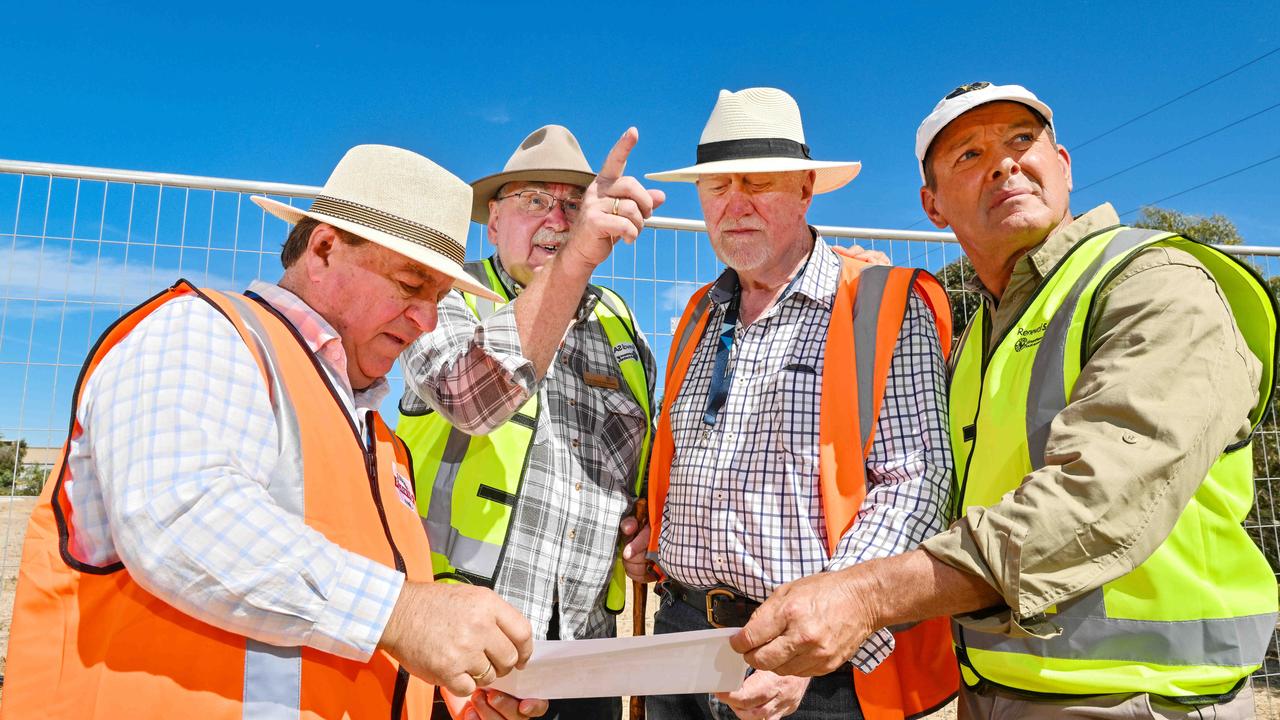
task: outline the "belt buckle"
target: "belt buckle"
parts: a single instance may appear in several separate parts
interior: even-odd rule
[[[715,598],[720,597],[724,597],[730,600],[734,599],[735,595],[732,591],[726,588],[712,588],[705,593],[706,614],[706,618],[709,624],[714,628],[719,628],[726,627],[717,623],[714,619],[714,614],[713,610]]]

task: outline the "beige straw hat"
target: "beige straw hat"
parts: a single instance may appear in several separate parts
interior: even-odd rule
[[[252,196],[252,200],[267,212],[292,224],[304,217],[312,218],[378,244],[452,278],[456,288],[494,300],[500,300],[491,290],[480,284],[463,269],[472,189],[461,180],[425,157],[404,149],[380,145],[358,145],[346,153],[308,209],[304,210],[261,196]]]
[[[512,181],[532,181],[569,184],[584,187],[590,184],[596,176],[585,157],[576,138],[567,128],[559,125],[547,125],[528,135],[508,160],[502,172],[484,177],[470,184],[473,190],[472,219],[479,223],[487,223],[489,218],[488,201],[494,197],[502,186]]]
[[[811,160],[805,140],[798,105],[788,93],[774,88],[750,88],[735,92],[722,90],[703,131],[697,150],[697,164],[675,170],[646,174],[646,178],[661,181],[696,182],[699,176],[711,174],[780,172],[803,170],[815,170],[814,194],[833,191],[850,182],[858,173],[862,164],[858,162],[821,161]]]

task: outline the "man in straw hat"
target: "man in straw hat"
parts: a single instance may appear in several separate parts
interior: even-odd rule
[[[1273,299],[1250,268],[1211,248],[1170,233],[1124,227],[1108,203],[1075,218],[1070,211],[1071,156],[1057,141],[1050,107],[1022,86],[978,82],[958,87],[939,101],[915,135],[924,211],[936,225],[952,227],[976,271],[975,288],[984,298],[952,363],[950,425],[962,514],[949,531],[902,555],[796,583],[779,591],[735,640],[755,666],[802,674],[822,673],[874,627],[952,613],[962,674],[961,717],[1253,718],[1249,676],[1263,662],[1276,624],[1276,576],[1241,525],[1254,499],[1249,440],[1269,402],[1275,358],[1276,316]]]
[[[836,252],[805,220],[813,196],[841,188],[858,174],[860,163],[811,160],[796,102],[781,89],[757,88],[720,94],[697,148],[697,165],[647,177],[696,183],[711,245],[728,268],[719,279],[693,296],[675,335],[649,478],[649,527],[624,550],[632,577],[651,579],[644,555],[656,562],[663,601],[654,625],[657,633],[743,625],[757,606],[786,582],[908,550],[941,529],[952,474],[945,429],[945,364],[938,338],[949,338],[949,311],[940,285],[917,270],[872,266]],[[850,718],[887,706],[901,717],[927,711],[953,694],[955,675],[944,624],[934,623],[897,635],[881,627],[823,676],[810,680],[758,670],[734,693],[648,698],[653,718]]]
[[[619,525],[640,491],[650,437],[655,366],[652,354],[627,305],[609,289],[587,283],[591,273],[612,248],[597,224],[619,212],[634,221],[631,238],[661,200],[630,178],[617,178],[622,168],[616,152],[607,162],[598,187],[608,187],[609,196],[588,197],[595,176],[573,135],[565,127],[550,125],[532,132],[514,151],[502,172],[474,181],[471,218],[486,226],[496,254],[465,266],[475,280],[502,298],[497,304],[466,292],[449,294],[440,304],[438,330],[419,339],[403,354],[406,384],[397,431],[410,447],[416,466],[419,508],[430,536],[436,577],[491,587],[529,618],[535,638],[568,639],[611,637],[616,633],[615,615],[623,609],[625,576],[619,560]],[[547,717],[604,719],[621,717],[619,697],[552,701]]]
[[[349,150],[307,211],[258,196],[252,201],[294,226],[281,253],[285,273],[278,284],[254,282],[245,295],[198,289],[182,281],[123,316],[96,344],[75,389],[71,435],[28,526],[9,646],[4,711],[10,717],[248,717],[426,717],[435,683],[471,700],[477,717],[514,719],[539,715],[547,705],[478,689],[526,661],[532,649],[530,625],[517,611],[488,589],[433,583],[427,542],[415,509],[408,455],[375,411],[388,389],[384,377],[401,351],[436,323],[436,304],[453,286],[491,298],[462,268],[471,188],[426,158],[399,148],[365,145]]]

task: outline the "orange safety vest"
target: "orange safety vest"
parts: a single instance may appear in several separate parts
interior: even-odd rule
[[[924,270],[867,265],[850,257],[840,248],[834,248],[843,258],[841,276],[833,306],[825,351],[820,410],[819,473],[829,555],[851,527],[865,497],[865,458],[870,449],[892,359],[910,293],[914,291],[929,306],[938,329],[944,359],[950,352],[952,319],[945,291],[937,280]],[[958,691],[959,675],[950,637],[949,618],[936,617],[895,633],[895,651],[870,674],[853,671],[855,690],[864,716],[870,720],[898,720],[926,715],[950,701]],[[670,413],[708,318],[710,284],[694,293],[676,331],[667,370],[665,411],[661,414],[651,456],[649,486],[650,554],[656,557],[674,450]]]
[[[433,686],[411,675],[381,649],[364,663],[305,647],[276,647],[211,625],[182,612],[146,591],[122,563],[94,567],[74,557],[75,514],[65,491],[67,445],[29,521],[19,575],[1,711],[6,718],[204,718],[220,719],[291,716],[297,718],[426,718],[430,712]],[[412,493],[411,462],[402,444],[374,412],[362,439],[301,336],[276,311],[246,296],[199,290],[181,281],[123,316],[100,339],[87,360],[74,393],[71,439],[83,433],[74,416],[82,388],[104,356],[148,315],[170,299],[194,294],[226,315],[255,356],[269,389],[282,436],[282,468],[267,488],[272,497],[339,546],[404,572],[409,580],[432,581],[427,539],[413,504],[401,501],[397,481]]]

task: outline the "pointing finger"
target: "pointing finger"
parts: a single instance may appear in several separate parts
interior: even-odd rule
[[[607,181],[617,180],[624,174],[628,157],[638,140],[638,130],[634,127],[629,127],[611,149],[598,174],[598,178]]]

